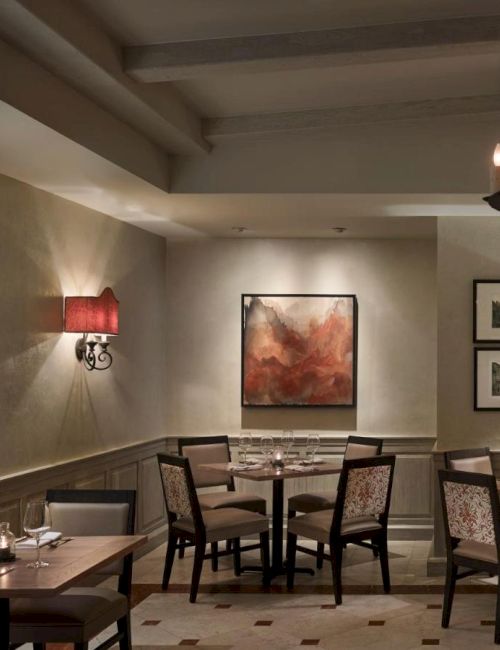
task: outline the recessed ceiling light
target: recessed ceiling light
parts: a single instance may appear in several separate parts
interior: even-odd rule
[[[343,233],[347,230],[346,229],[345,227],[333,227],[331,228],[334,232],[339,233]]]
[[[240,233],[242,233],[248,230],[248,228],[243,226],[235,226],[231,228],[231,230]]]

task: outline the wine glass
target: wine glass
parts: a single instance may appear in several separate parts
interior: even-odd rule
[[[282,443],[286,450],[286,460],[290,459],[289,458],[290,452],[292,447],[294,443],[294,432],[291,430],[286,430],[284,431],[283,432],[282,439]]]
[[[241,433],[239,437],[239,448],[243,455],[243,461],[246,465],[247,461],[247,453],[249,449],[252,445],[252,437],[251,433]]]
[[[315,463],[315,454],[320,446],[320,439],[318,434],[309,434],[307,438],[306,447],[306,451],[311,457],[311,464]]]
[[[271,435],[262,436],[260,441],[261,447],[261,451],[265,458],[265,465],[270,464],[270,458],[274,448],[274,441]]]
[[[46,562],[41,560],[40,555],[40,537],[45,533],[51,529],[51,516],[47,501],[42,500],[28,502],[24,517],[23,526],[25,533],[29,536],[35,539],[37,552],[37,556],[35,561],[27,564],[27,567],[34,568],[41,568],[50,565]]]

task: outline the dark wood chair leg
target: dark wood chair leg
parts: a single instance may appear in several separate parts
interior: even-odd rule
[[[118,631],[124,635],[120,640],[119,645],[120,650],[132,650],[131,635],[130,614],[122,618],[117,620]]]
[[[163,576],[162,583],[162,589],[165,590],[168,588],[171,572],[175,556],[176,549],[178,540],[178,536],[172,533],[173,534],[169,534],[167,546]]]
[[[287,589],[291,590],[294,586],[295,567],[296,559],[297,535],[288,532],[287,539]]]
[[[446,580],[445,585],[443,606],[442,619],[442,628],[448,628],[450,619],[455,589],[458,566],[453,563],[450,558],[447,564]]]
[[[240,541],[239,537],[233,540],[233,554],[234,572],[235,576],[241,576],[241,558]]]
[[[196,600],[202,569],[205,552],[205,541],[201,542],[197,541],[195,545],[195,551],[192,575],[190,594],[189,600],[193,604]]]
[[[232,540],[228,539],[227,541],[226,539],[226,550],[227,552],[231,552],[232,550]]]
[[[323,565],[324,557],[324,543],[318,542],[317,546],[317,550],[316,565],[317,569],[322,569]]]
[[[380,557],[380,561],[384,590],[385,593],[390,593],[391,588],[389,568],[388,554],[387,539],[384,537],[383,539],[377,540],[377,553]],[[374,553],[375,556],[375,550]]]
[[[270,566],[269,538],[269,532],[265,532],[260,534],[260,547],[261,561],[263,572],[263,586],[269,586],[271,581]]]
[[[179,559],[183,559],[185,555],[185,548],[183,547],[179,547],[178,554]],[[180,538],[179,541],[181,543],[185,543],[186,541],[186,539],[184,538]]]
[[[337,546],[330,544],[330,552],[332,573],[333,587],[336,605],[342,604],[342,593],[341,570],[342,564],[343,544],[338,542]]]
[[[496,610],[495,629],[495,633],[494,640],[495,644],[500,644],[500,575],[499,577],[499,583],[497,586],[497,595]]]
[[[75,643],[74,646],[74,650],[88,650],[89,644],[90,643]]]
[[[376,560],[378,558],[381,552],[381,550],[378,545],[375,544],[372,550],[373,556]]]
[[[218,544],[217,542],[213,542],[212,544],[211,542],[211,550],[212,556],[211,563],[212,571],[216,572],[217,570],[218,572],[218,555],[217,557],[218,549]]]
[[[45,650],[45,644],[43,643],[33,643],[33,650]],[[15,645],[14,647],[16,647]]]

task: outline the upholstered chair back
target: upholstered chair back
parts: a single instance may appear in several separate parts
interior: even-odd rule
[[[367,438],[356,436],[349,436],[348,439],[344,455],[344,460],[349,460],[361,458],[368,458],[381,454],[383,441],[381,439]]]
[[[187,517],[192,519],[193,515],[186,472],[186,467],[173,465],[164,461],[160,461],[160,469],[163,488],[168,512],[173,514],[180,518]]]
[[[493,503],[494,499],[498,500],[495,481],[492,475],[453,471],[439,471],[445,523],[449,537],[462,541],[470,541],[488,544],[496,544],[496,534],[495,509],[499,506]]]
[[[227,436],[207,436],[203,437],[191,437],[179,439],[179,455],[183,456],[189,459],[192,474],[194,482],[196,488],[200,488],[220,486],[225,486],[232,489],[234,486],[233,479],[226,473],[203,469],[202,464],[226,463],[230,462],[229,440]]]
[[[135,491],[123,490],[49,490],[47,494],[51,516],[53,530],[60,531],[65,537],[90,536],[108,536],[133,534],[134,530],[135,502]],[[119,575],[123,572],[124,560],[106,565],[99,570],[98,575]]]
[[[333,524],[339,531],[343,522],[357,518],[373,518],[386,527],[389,509],[395,460],[395,455],[367,458],[348,460],[344,461],[342,472],[339,480],[338,495],[334,511]]]

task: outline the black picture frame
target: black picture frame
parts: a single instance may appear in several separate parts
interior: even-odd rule
[[[474,411],[500,411],[500,348],[496,347],[476,347],[474,350]],[[486,387],[489,386],[492,390],[493,377],[489,375],[485,376],[485,364],[487,360],[482,361],[480,357],[488,357],[491,364],[494,360],[498,364],[499,368],[498,372],[499,382],[497,395],[493,395],[492,392],[488,393]]]
[[[241,403],[241,408],[264,408],[268,409],[279,408],[333,408],[337,409],[356,408],[357,404],[357,370],[358,348],[358,303],[356,294],[287,294],[245,293],[241,295]],[[245,300],[255,298],[302,298],[346,299],[352,302],[352,391],[351,398],[348,403],[295,403],[291,402],[279,403],[253,403],[245,398],[245,341],[246,311]]]
[[[496,343],[500,344],[500,279],[475,279],[473,282],[473,342],[479,344],[489,344]],[[498,294],[498,308],[494,311],[496,312],[498,325],[493,325],[493,307],[491,304],[492,295]],[[491,314],[492,323],[491,327],[487,328],[484,322],[486,318],[489,318],[489,314]],[[493,328],[499,331],[492,335]],[[488,293],[487,289],[491,287],[493,288]],[[493,285],[497,285],[496,290]],[[487,335],[489,330],[490,336]]]

